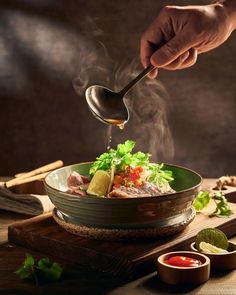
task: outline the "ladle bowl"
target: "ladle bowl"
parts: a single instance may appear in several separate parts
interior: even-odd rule
[[[150,72],[155,68],[151,64],[146,68],[127,85],[119,92],[115,92],[105,87],[98,85],[93,85],[87,88],[85,92],[86,101],[87,101],[89,108],[95,117],[104,123],[108,124],[117,125],[122,129],[129,119],[129,111],[125,103],[124,97],[129,90],[138,82]]]
[[[87,102],[91,111],[96,118],[105,123],[115,125],[124,125],[129,119],[129,112],[128,108],[125,103],[124,99],[120,95],[120,93],[115,92],[105,87],[97,85],[94,85],[87,88],[85,94]]]

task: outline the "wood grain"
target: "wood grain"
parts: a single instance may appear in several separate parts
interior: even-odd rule
[[[8,226],[11,224],[23,219],[31,218],[32,216],[27,215],[13,212],[6,211],[4,210],[0,210],[0,244],[3,243],[7,242],[7,234]]]
[[[17,222],[9,227],[9,241],[18,245],[43,252],[48,254],[52,254],[60,258],[78,263],[108,273],[118,276],[132,277],[153,271],[155,268],[156,257],[165,252],[180,249],[188,249],[190,243],[201,229],[209,227],[216,227],[222,229],[229,238],[236,233],[236,216],[235,214],[228,218],[218,218],[216,217],[210,218],[206,215],[213,210],[212,203],[205,212],[197,215],[194,221],[182,232],[173,236],[152,240],[125,242],[110,242],[87,239],[72,235],[61,228],[53,219],[50,214],[42,215],[23,221]],[[230,203],[230,206],[236,214],[236,204]]]
[[[54,295],[63,295],[67,294],[74,295],[83,294],[90,295],[127,295],[125,294],[134,295],[172,294],[211,295],[235,295],[235,291],[236,271],[216,273],[211,273],[210,280],[204,284],[199,286],[174,286],[165,284],[160,281],[156,272],[154,272],[143,277],[129,282],[119,281],[117,277],[112,277],[107,274],[96,271],[77,264],[53,257],[53,255],[49,255],[50,260],[60,263],[63,269],[62,281],[48,284],[44,284],[37,287],[32,283],[26,280],[21,280],[14,272],[21,265],[26,253],[32,254],[36,260],[46,256],[45,254],[14,245],[5,244],[0,246],[0,294],[29,295],[35,294]]]

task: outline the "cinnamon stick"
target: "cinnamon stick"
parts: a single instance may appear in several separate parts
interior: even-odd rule
[[[60,160],[53,162],[26,173],[23,173],[17,177],[13,179],[6,182],[5,185],[7,187],[11,187],[15,185],[22,184],[22,182],[20,184],[19,181],[21,180],[31,178],[31,180],[33,176],[39,175],[48,174],[45,172],[48,172],[57,168],[59,168],[63,166],[63,162]],[[38,176],[40,177],[32,180],[28,181],[27,182],[28,182],[43,178],[43,177]],[[43,176],[45,177],[47,175]],[[25,182],[23,182],[23,183],[27,183]]]
[[[5,184],[7,188],[8,188],[19,185],[31,182],[38,180],[44,179],[50,171],[43,173],[35,175],[36,176],[32,176],[27,178],[20,179],[18,178],[13,180],[15,180],[14,184],[13,182],[9,184],[9,182],[6,182]]]

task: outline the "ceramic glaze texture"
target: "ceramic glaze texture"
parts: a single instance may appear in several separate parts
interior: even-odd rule
[[[161,226],[168,226],[183,221],[188,218],[192,211],[191,205],[197,192],[200,188],[201,178],[198,174],[188,169],[172,165],[164,165],[165,169],[171,170],[175,179],[172,184],[172,188],[176,190],[176,193],[156,197],[134,198],[101,198],[92,196],[82,197],[73,195],[66,193],[67,178],[72,171],[76,171],[84,175],[88,175],[89,168],[92,163],[83,163],[61,168],[50,173],[45,180],[45,186],[51,200],[58,210],[63,214],[64,218],[71,222],[83,225],[105,228],[147,228]]]

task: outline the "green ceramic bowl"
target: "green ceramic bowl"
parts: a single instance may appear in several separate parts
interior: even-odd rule
[[[102,198],[91,196],[81,197],[66,193],[67,187],[67,179],[72,172],[75,171],[87,176],[92,162],[89,163],[82,163],[60,168],[48,174],[45,180],[45,187],[49,197],[65,221],[72,223],[91,227],[106,228],[129,229],[152,228],[169,226],[179,224],[189,218],[189,215],[192,214],[192,204],[196,194],[199,191],[202,180],[201,176],[195,172],[191,170],[173,165],[164,164],[164,169],[173,171],[174,180],[170,186],[177,192],[166,195],[153,197],[133,198],[126,199],[122,198]]]

